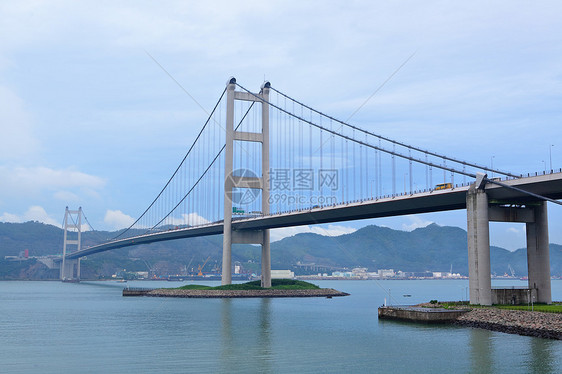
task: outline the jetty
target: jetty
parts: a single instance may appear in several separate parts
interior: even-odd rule
[[[390,319],[408,321],[418,323],[447,323],[466,327],[479,328],[506,333],[545,338],[551,339],[562,340],[562,314],[533,311],[500,309],[495,307],[480,307],[460,306],[456,309],[452,309],[435,306],[427,306],[427,303],[413,306],[383,306],[378,309],[378,315],[380,319]]]
[[[464,309],[451,309],[414,306],[383,306],[378,309],[378,317],[381,319],[391,319],[427,323],[449,323],[456,320],[465,313],[466,313],[470,310]]]

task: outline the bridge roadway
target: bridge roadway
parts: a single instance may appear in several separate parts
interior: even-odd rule
[[[429,191],[383,198],[301,210],[256,217],[233,220],[232,225],[233,230],[255,230],[306,225],[395,216],[444,211],[466,209],[466,194],[469,187],[463,186],[452,189]],[[223,233],[223,225],[222,221],[199,226],[152,233],[114,241],[90,247],[67,255],[66,259],[73,259],[113,249],[162,241],[221,234]],[[503,181],[502,183],[557,200],[562,198],[562,172],[533,176]],[[490,203],[522,203],[536,201],[536,198],[508,188],[488,183],[486,189]]]

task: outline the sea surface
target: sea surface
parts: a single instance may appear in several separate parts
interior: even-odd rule
[[[377,307],[384,303],[411,304],[435,299],[444,300],[466,300],[468,280],[386,280],[382,281],[318,281],[313,283],[351,293],[349,297],[331,298],[229,299],[192,299],[121,297],[122,287],[177,287],[185,282],[140,281],[125,283],[109,281],[74,284],[57,282],[0,282],[0,373],[456,373],[560,373],[562,365],[562,342],[454,326],[432,326],[401,322],[377,320]],[[562,300],[562,280],[552,280],[553,300]],[[493,286],[525,286],[526,282],[514,280],[493,280]]]

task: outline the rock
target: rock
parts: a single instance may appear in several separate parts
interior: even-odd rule
[[[254,290],[192,290],[170,289],[156,289],[145,294],[145,296],[156,297],[169,297],[192,298],[263,298],[286,297],[330,297],[347,296],[349,294],[332,289],[317,289],[295,290],[270,289]]]
[[[459,317],[454,324],[465,326],[488,329],[489,330],[523,335],[562,340],[562,315],[558,313],[550,313],[523,311],[508,310],[493,308],[475,308]]]

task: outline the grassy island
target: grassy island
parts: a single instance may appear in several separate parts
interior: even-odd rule
[[[143,289],[125,288],[123,291],[123,296],[175,297],[190,298],[265,298],[288,297],[325,297],[329,298],[341,296],[348,296],[349,294],[329,288],[321,288],[313,284],[307,282],[295,280],[287,280],[273,279],[271,288],[262,288],[259,281],[254,281],[246,283],[226,285],[214,287],[201,285],[188,285],[177,288],[164,288],[151,290]]]
[[[261,281],[253,281],[245,283],[225,285],[214,287],[210,286],[192,284],[176,288],[182,290],[266,290],[270,289],[283,290],[304,290],[319,289],[318,286],[304,281],[284,279],[272,279],[272,287],[267,289],[261,287]]]

